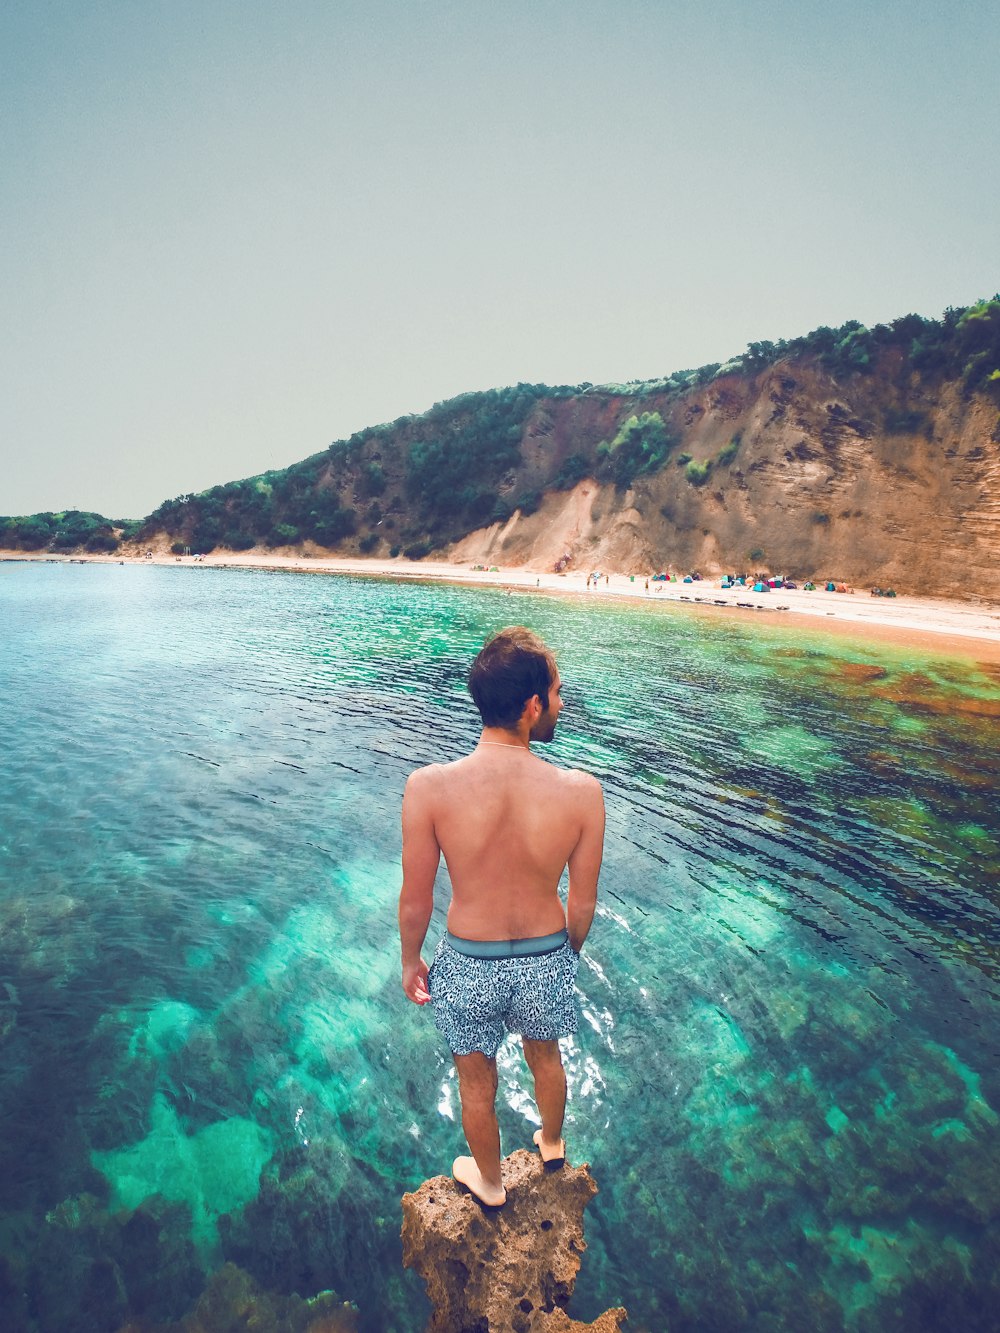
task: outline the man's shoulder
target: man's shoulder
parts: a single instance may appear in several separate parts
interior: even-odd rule
[[[567,781],[575,790],[581,794],[587,793],[595,795],[601,794],[602,789],[599,781],[594,775],[583,770],[575,769],[563,770]]]
[[[420,791],[432,789],[446,782],[461,762],[461,759],[444,763],[434,763],[426,765],[412,771],[409,776],[406,783],[407,789]]]
[[[563,768],[546,760],[542,760],[549,771],[548,775],[562,787],[576,795],[588,793],[600,793],[601,789],[598,779],[584,770]]]
[[[436,778],[447,765],[436,763],[432,763],[413,770],[408,776],[406,784],[408,788],[419,788],[433,784]]]

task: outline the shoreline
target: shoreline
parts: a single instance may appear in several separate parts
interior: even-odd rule
[[[594,600],[625,599],[643,604],[689,608],[731,619],[737,616],[776,623],[789,619],[821,629],[1000,663],[1000,602],[981,598],[976,602],[903,595],[890,599],[872,597],[866,588],[849,593],[779,589],[757,595],[745,588],[722,590],[717,576],[689,584],[650,581],[647,593],[645,576],[602,572],[598,586],[587,587],[588,572],[575,569],[562,574],[518,568],[475,569],[467,565],[435,560],[409,561],[404,558],[308,556],[253,552],[180,557],[155,549],[152,559],[133,553],[57,555],[51,553],[0,550],[0,562],[158,565],[223,569],[238,568],[275,572],[356,575],[403,581],[450,582],[504,590],[565,595]]]

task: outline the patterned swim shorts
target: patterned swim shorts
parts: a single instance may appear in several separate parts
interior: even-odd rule
[[[544,954],[495,958],[470,957],[452,947],[445,936],[438,945],[428,975],[428,986],[433,1004],[435,1023],[454,1055],[465,1055],[477,1050],[494,1059],[507,1031],[534,1040],[551,1040],[577,1033],[577,1014],[573,988],[579,959],[568,942]]]

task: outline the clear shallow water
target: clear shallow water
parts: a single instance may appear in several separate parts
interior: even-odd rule
[[[995,667],[654,606],[595,606],[494,591],[236,571],[108,566],[0,565],[0,682],[4,778],[0,795],[0,1296],[12,1329],[116,1329],[130,1312],[154,1321],[180,1317],[226,1258],[270,1288],[307,1295],[329,1286],[360,1305],[368,1329],[417,1329],[426,1317],[419,1283],[399,1268],[399,1193],[446,1169],[461,1145],[453,1080],[428,1014],[406,1004],[399,989],[395,924],[401,787],[414,765],[459,755],[478,734],[462,678],[484,635],[506,622],[529,623],[558,649],[568,705],[550,758],[594,770],[605,784],[609,822],[601,907],[579,976],[584,1023],[570,1056],[570,1155],[591,1162],[602,1192],[588,1211],[588,1249],[573,1308],[579,1318],[623,1302],[640,1330],[993,1328],[1000,1291],[1000,929],[1000,675]],[[525,1070],[512,1049],[503,1049],[500,1107],[505,1150],[531,1144]]]

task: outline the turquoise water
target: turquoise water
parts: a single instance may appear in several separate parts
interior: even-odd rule
[[[605,784],[609,821],[601,906],[578,978],[584,1022],[569,1054],[571,1158],[590,1161],[602,1192],[588,1211],[588,1249],[572,1309],[581,1319],[623,1302],[640,1331],[992,1329],[1000,1293],[1000,802],[1000,674],[995,667],[652,605],[601,605],[486,590],[232,570],[0,564],[0,678],[4,781],[0,788],[0,1299],[11,1330],[117,1329],[126,1319],[177,1320],[227,1259],[275,1292],[334,1290],[359,1306],[365,1329],[418,1329],[427,1315],[419,1283],[399,1267],[400,1192],[447,1168],[461,1145],[453,1077],[429,1016],[401,997],[395,931],[401,787],[414,766],[463,753],[478,732],[462,678],[484,635],[507,622],[529,623],[557,648],[568,701],[551,759],[593,770]],[[503,1048],[499,1103],[505,1150],[529,1145],[533,1126],[521,1058]]]

